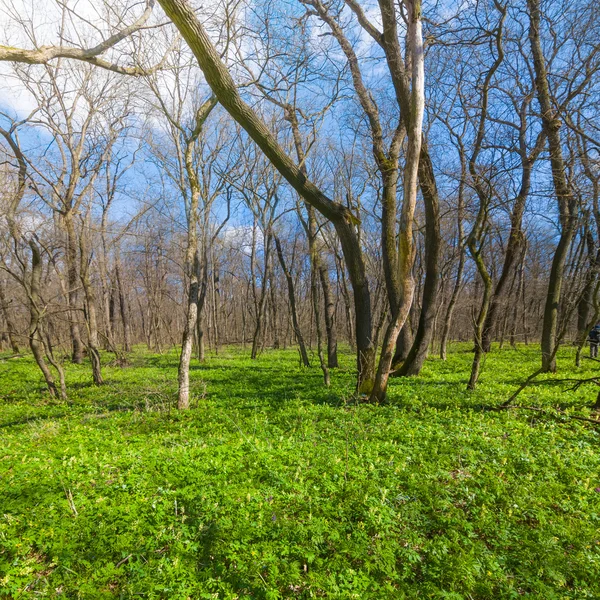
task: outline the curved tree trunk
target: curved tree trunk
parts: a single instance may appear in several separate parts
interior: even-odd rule
[[[469,172],[479,203],[476,219],[467,241],[467,246],[477,268],[483,287],[483,294],[479,311],[474,325],[474,341],[475,349],[470,378],[466,389],[474,390],[478,381],[481,365],[481,360],[485,353],[482,343],[483,330],[489,309],[493,282],[483,256],[485,240],[487,236],[489,211],[492,198],[492,185],[483,168],[478,165],[477,161],[483,146],[485,135],[485,126],[488,114],[489,98],[489,92],[494,75],[504,59],[503,38],[503,27],[507,12],[506,8],[496,3],[496,7],[500,14],[499,24],[494,32],[497,55],[493,63],[487,72],[481,87],[481,108],[476,131],[476,136],[471,156],[469,160]]]

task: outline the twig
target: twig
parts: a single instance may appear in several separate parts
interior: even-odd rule
[[[74,504],[74,501],[72,493],[70,489],[67,490],[63,485],[63,487],[64,491],[71,510],[74,516],[77,517],[78,513],[76,508]]]
[[[568,418],[591,423],[596,425],[600,425],[600,420],[594,419],[589,418],[576,415],[570,415],[559,409],[554,409],[562,416]],[[503,408],[506,409],[517,409],[534,411],[539,412],[550,415],[553,414],[548,410],[536,407],[516,405],[512,406],[503,406],[498,409],[499,410]]]
[[[124,558],[115,565],[115,568],[118,568],[128,561],[133,555],[134,554],[130,554]]]
[[[512,403],[525,388],[529,386],[531,382],[535,379],[543,372],[542,367],[531,374],[509,398],[497,408],[500,409],[508,408]]]

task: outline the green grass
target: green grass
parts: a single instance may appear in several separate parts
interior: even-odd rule
[[[487,357],[479,389],[472,394],[464,390],[472,357],[467,346],[455,346],[447,362],[432,357],[420,378],[393,381],[387,406],[356,405],[351,399],[353,358],[346,353],[329,390],[322,388],[319,368],[300,369],[295,351],[268,351],[252,362],[238,349],[229,349],[192,370],[194,408],[182,414],[173,409],[177,354],[151,355],[137,351],[129,368],[105,367],[106,387],[91,387],[89,366],[67,365],[70,405],[49,399],[30,357],[0,361],[0,598],[331,598],[564,599],[600,598],[600,431],[592,425],[566,418],[566,413],[586,416],[598,390],[591,386],[565,392],[567,384],[534,386],[523,393],[518,403],[546,407],[547,413],[484,410],[483,406],[501,403],[538,364],[539,349],[496,350]],[[575,370],[570,348],[559,355],[560,377],[593,377],[597,368],[591,361]]]

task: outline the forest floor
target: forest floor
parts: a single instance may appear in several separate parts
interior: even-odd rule
[[[228,348],[192,370],[194,397],[191,411],[174,411],[177,352],[157,356],[136,350],[128,368],[105,366],[106,386],[92,387],[89,365],[67,365],[70,404],[50,399],[31,357],[0,359],[0,598],[325,598],[566,599],[600,598],[600,427],[567,417],[572,414],[588,417],[598,389],[592,384],[570,392],[565,381],[531,386],[518,398],[518,405],[542,407],[548,411],[485,410],[504,401],[539,364],[539,347],[494,350],[486,359],[479,388],[470,394],[465,388],[472,356],[467,345],[454,345],[447,361],[430,358],[421,377],[393,381],[387,406],[356,404],[352,399],[353,357],[344,352],[342,368],[332,373],[332,388],[323,388],[319,368],[301,369],[295,350],[267,351],[253,362],[240,349]],[[556,379],[600,375],[600,364],[587,360],[579,370],[573,366],[573,349],[561,351]]]

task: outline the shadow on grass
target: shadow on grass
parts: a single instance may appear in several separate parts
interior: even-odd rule
[[[68,413],[57,413],[59,414],[54,414],[42,416],[36,416],[26,417],[18,419],[4,423],[0,423],[0,429],[8,428],[35,422],[41,422],[51,420],[55,420],[62,419],[68,416],[73,416]]]

